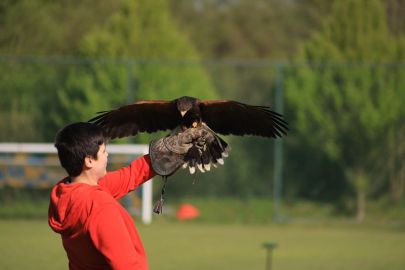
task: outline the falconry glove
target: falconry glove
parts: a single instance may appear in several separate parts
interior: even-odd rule
[[[195,128],[189,128],[183,132],[175,131],[169,136],[156,140],[151,141],[149,151],[152,167],[156,173],[162,176],[170,176],[180,168],[184,163],[184,157],[192,146],[203,147],[207,139],[206,137],[210,135],[209,132],[202,127],[197,127]]]
[[[173,131],[171,135],[160,139],[151,141],[149,151],[152,167],[155,172],[163,177],[164,181],[164,185],[163,185],[160,198],[155,205],[153,211],[159,215],[162,211],[166,184],[167,182],[167,177],[174,173],[185,163],[184,158],[192,147],[202,147],[205,143],[205,137],[210,133],[201,127],[190,128],[181,133],[179,129]]]

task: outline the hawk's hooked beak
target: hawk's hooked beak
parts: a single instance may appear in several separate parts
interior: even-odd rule
[[[186,111],[180,111],[182,117],[184,117],[184,115],[188,112]]]

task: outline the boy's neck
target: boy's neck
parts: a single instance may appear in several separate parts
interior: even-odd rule
[[[84,172],[81,172],[83,173],[76,177],[72,177],[71,180],[72,183],[83,183],[91,185],[98,185],[98,179],[97,179],[89,174]]]

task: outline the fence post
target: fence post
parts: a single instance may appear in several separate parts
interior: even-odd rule
[[[282,181],[283,159],[283,143],[281,138],[275,139],[274,148],[274,175],[273,198],[274,215],[273,218],[275,222],[281,222],[282,218],[281,210],[282,188]],[[275,97],[275,111],[282,114],[283,112],[283,79],[284,81],[283,73],[283,66],[279,63],[276,67]]]

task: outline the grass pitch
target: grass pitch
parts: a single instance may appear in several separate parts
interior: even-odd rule
[[[314,224],[310,223],[275,225],[240,225],[224,224],[218,225],[195,223],[180,223],[173,221],[158,220],[149,226],[137,224],[146,249],[151,270],[179,270],[234,269],[265,269],[265,251],[261,244],[267,241],[274,241],[278,243],[278,247],[273,251],[273,270],[315,270],[354,269],[371,270],[384,269],[396,270],[405,269],[405,257],[402,253],[405,249],[405,232],[401,229],[365,226],[356,224]],[[45,220],[0,220],[0,269],[4,270],[11,269],[67,269],[67,260],[59,236],[51,231]]]

